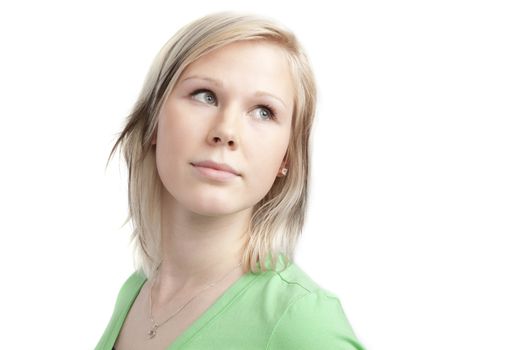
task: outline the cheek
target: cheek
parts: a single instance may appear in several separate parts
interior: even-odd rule
[[[253,169],[255,173],[261,176],[269,176],[273,173],[277,171],[280,161],[278,157],[278,152],[274,151],[266,150],[263,148],[257,150],[252,159],[257,160],[253,162]]]
[[[181,150],[191,144],[190,141],[196,139],[198,130],[202,128],[202,126],[198,125],[196,118],[187,118],[192,115],[181,108],[177,108],[172,105],[168,105],[166,109],[159,115],[158,132],[159,141],[172,150],[176,149]]]
[[[258,140],[263,140],[250,145],[249,159],[253,160],[252,165],[253,174],[259,178],[264,177],[268,179],[267,181],[273,182],[285,155],[288,144],[288,135],[283,135],[274,139],[262,138],[254,138]]]
[[[173,181],[181,176],[180,171],[184,168],[185,164],[191,161],[190,156],[191,150],[187,149],[192,145],[191,140],[196,137],[189,128],[181,123],[185,120],[180,117],[176,110],[171,109],[164,112],[159,115],[157,135],[156,157],[157,167],[162,180],[167,188],[169,184],[165,182]]]

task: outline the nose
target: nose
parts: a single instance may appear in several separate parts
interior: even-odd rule
[[[238,124],[240,113],[234,108],[230,108],[218,112],[217,119],[210,131],[208,135],[208,142],[213,145],[225,145],[232,149],[236,149],[238,146]]]

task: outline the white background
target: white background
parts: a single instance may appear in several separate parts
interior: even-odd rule
[[[313,135],[311,200],[305,231],[297,250],[296,262],[320,284],[340,297],[354,331],[368,350],[525,349],[525,183],[525,13],[516,1],[432,1],[289,2],[265,0],[249,4],[244,1],[147,2],[71,1],[13,1],[0,4],[1,261],[3,271],[0,304],[1,349],[93,349],[109,320],[119,288],[133,270],[128,226],[120,227],[127,215],[127,177],[124,165],[116,156],[106,172],[104,167],[109,152],[139,92],[150,63],[159,49],[183,24],[211,12],[223,10],[251,11],[273,17],[293,29],[309,53],[320,91],[318,113]]]

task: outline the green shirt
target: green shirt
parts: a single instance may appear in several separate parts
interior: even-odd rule
[[[186,350],[207,349],[221,350],[284,349],[316,350],[327,349],[366,350],[358,341],[347,319],[337,296],[321,288],[305,273],[295,263],[291,263],[287,268],[280,272],[270,271],[255,274],[251,272],[246,273],[237,280],[193,323],[169,346],[168,350],[182,349]],[[135,271],[121,287],[112,316],[95,350],[111,350],[117,338],[132,304],[146,281],[145,275]],[[282,267],[282,259],[280,259],[277,267]]]

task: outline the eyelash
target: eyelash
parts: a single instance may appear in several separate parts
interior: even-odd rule
[[[269,119],[267,120],[272,120],[276,119],[276,115],[274,109],[270,106],[266,104],[260,104],[255,107],[262,107],[266,109],[269,113]],[[192,97],[200,93],[207,92],[211,93],[214,97],[216,100],[216,97],[214,93],[210,90],[206,89],[198,89],[191,93],[190,96],[192,96]]]

